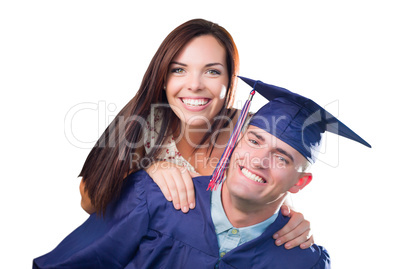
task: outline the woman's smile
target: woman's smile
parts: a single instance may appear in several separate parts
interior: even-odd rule
[[[211,100],[210,98],[193,98],[185,97],[183,98],[179,98],[182,102],[186,108],[191,110],[198,109],[202,110],[203,109],[209,104],[210,104]]]

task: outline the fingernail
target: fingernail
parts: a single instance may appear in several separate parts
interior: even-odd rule
[[[185,207],[183,207],[182,211],[185,213],[189,212],[188,211],[188,209],[185,205]]]
[[[282,243],[281,240],[276,240],[276,243],[278,246]]]
[[[285,248],[290,248],[291,246],[291,244],[287,243],[286,245],[285,243]]]
[[[172,201],[172,197],[168,196],[167,199],[168,201]]]
[[[195,206],[194,203],[190,203],[190,206],[188,206],[192,209],[194,209]]]
[[[304,243],[300,245],[301,248],[305,248],[305,244]]]
[[[175,204],[175,209],[178,209],[176,210],[180,209],[180,204],[176,203],[178,204]]]
[[[274,234],[273,237],[275,239],[276,239],[280,236],[278,234]]]

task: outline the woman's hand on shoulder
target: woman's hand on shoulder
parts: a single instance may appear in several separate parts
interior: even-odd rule
[[[194,187],[192,179],[192,176],[197,176],[190,172],[184,167],[179,166],[170,162],[164,161],[159,161],[152,164],[145,170],[151,177],[161,190],[163,194],[168,201],[172,201],[175,209],[180,210],[184,213],[186,213],[191,209],[195,208],[195,198]]]
[[[309,221],[304,219],[303,214],[292,210],[286,205],[282,205],[281,209],[281,213],[285,216],[289,216],[290,218],[289,222],[280,230],[274,234],[273,238],[276,239],[275,243],[279,246],[285,244],[285,249],[291,249],[299,245],[301,249],[305,249],[310,247],[314,242],[313,236],[309,234],[311,230]]]

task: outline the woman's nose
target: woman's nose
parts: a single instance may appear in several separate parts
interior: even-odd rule
[[[197,91],[203,89],[204,85],[203,84],[202,77],[200,75],[196,74],[192,74],[192,75],[188,77],[187,85],[187,89],[193,91]]]

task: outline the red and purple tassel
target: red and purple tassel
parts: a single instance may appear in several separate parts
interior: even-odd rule
[[[238,120],[235,126],[232,134],[230,138],[223,154],[218,164],[213,173],[212,177],[208,186],[207,190],[216,190],[219,185],[222,182],[225,171],[229,163],[230,158],[239,136],[243,127],[245,121],[248,115],[249,110],[251,103],[251,101],[255,93],[254,88],[250,93],[248,100],[245,102]]]

